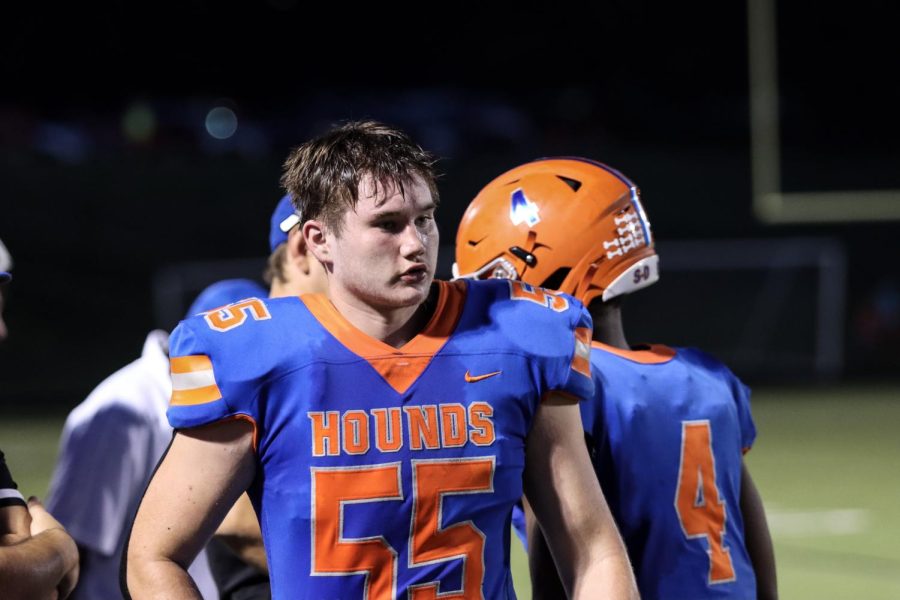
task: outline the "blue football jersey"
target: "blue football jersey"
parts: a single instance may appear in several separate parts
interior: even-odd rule
[[[653,345],[644,350],[623,351],[594,341],[591,359],[595,390],[594,400],[581,404],[583,426],[589,440],[595,471],[628,550],[643,599],[692,600],[711,598],[756,598],[755,575],[745,546],[743,519],[739,504],[743,453],[752,446],[756,433],[749,406],[749,389],[720,362],[699,350]],[[521,526],[516,527],[519,537],[525,536]]]
[[[521,495],[526,437],[542,397],[551,391],[586,400],[594,395],[590,368],[590,316],[576,300],[516,282],[490,281],[440,283],[434,316],[422,332],[399,349],[363,334],[345,319],[324,296],[245,301],[184,321],[172,335],[173,398],[167,415],[174,428],[187,428],[231,418],[246,418],[254,422],[258,472],[249,492],[260,519],[269,565],[274,598],[357,599],[515,598],[509,566],[509,532],[512,506]]]

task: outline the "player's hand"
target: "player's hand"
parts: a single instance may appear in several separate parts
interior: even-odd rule
[[[64,530],[64,528],[43,506],[38,498],[33,496],[28,499],[28,511],[31,517],[30,530],[32,536],[35,536],[47,530],[56,528]]]
[[[31,533],[33,537],[43,533],[54,536],[54,543],[67,569],[57,586],[57,592],[59,600],[65,599],[73,590],[77,582],[79,574],[79,560],[77,546],[61,524],[46,510],[38,499],[32,496],[28,501],[28,508],[31,518]]]

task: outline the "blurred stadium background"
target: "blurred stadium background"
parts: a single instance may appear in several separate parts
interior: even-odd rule
[[[279,165],[289,148],[340,120],[371,117],[399,125],[442,158],[441,272],[448,276],[455,228],[465,206],[481,186],[505,169],[540,155],[584,155],[612,164],[638,182],[659,244],[662,282],[628,300],[630,339],[701,346],[725,361],[755,389],[754,409],[760,436],[748,459],[770,513],[783,598],[900,598],[900,340],[900,142],[897,4],[865,0],[843,8],[757,1],[684,5],[657,0],[488,6],[429,5],[434,17],[396,7],[310,6],[291,0],[228,4],[196,0],[182,4],[134,2],[88,13],[83,6],[13,8],[0,38],[0,236],[15,257],[15,281],[6,292],[10,339],[0,346],[0,444],[26,493],[45,493],[63,416],[105,377],[137,356],[149,328],[172,328],[198,290],[221,277],[259,276],[265,261],[268,218],[278,196]]]

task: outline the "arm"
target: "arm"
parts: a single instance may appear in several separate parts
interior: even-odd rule
[[[75,543],[62,527],[43,507],[37,499],[30,499],[28,509],[31,521],[30,525],[32,537],[14,545],[0,547],[0,578],[3,582],[4,598],[30,600],[36,598],[66,598],[75,586],[78,576],[78,553]]]
[[[531,577],[533,600],[552,600],[566,597],[566,593],[561,582],[554,562],[545,538],[529,504],[526,500],[523,505],[525,510],[528,547],[529,570]]]
[[[581,433],[582,427],[577,405],[562,396],[552,394],[539,406],[526,448],[525,492],[534,514],[540,523],[564,586],[570,598],[637,598],[638,594],[627,554],[593,471]]]
[[[30,524],[31,520],[24,499],[19,491],[6,464],[4,455],[0,450],[0,547],[24,541],[30,537]]]
[[[747,468],[746,464],[742,463],[742,473],[740,505],[744,520],[746,545],[755,573],[757,581],[757,596],[763,600],[775,600],[778,596],[774,551],[761,498]]]
[[[0,546],[5,546],[15,544],[27,540],[30,536],[30,527],[31,519],[28,511],[26,507],[20,504],[12,504],[8,506],[0,507]]]
[[[125,568],[127,589],[133,599],[152,598],[168,599],[201,598],[186,569],[203,547],[227,511],[251,482],[255,468],[252,445],[253,428],[244,420],[229,420],[194,429],[178,431],[167,453],[150,483],[136,515],[127,550]]]
[[[255,511],[246,493],[242,495],[228,513],[216,532],[215,535],[233,551],[242,560],[268,574],[268,566],[260,528]]]

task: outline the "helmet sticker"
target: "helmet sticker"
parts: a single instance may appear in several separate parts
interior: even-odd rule
[[[513,225],[518,225],[526,222],[530,228],[540,222],[539,211],[539,207],[527,198],[523,190],[520,188],[514,191],[511,196],[510,217]]]
[[[604,247],[607,251],[607,258],[610,259],[625,255],[637,248],[647,245],[647,241],[645,237],[643,224],[638,213],[632,210],[627,210],[614,218],[617,236],[611,240],[603,242]]]
[[[636,188],[632,186],[631,190],[632,198],[632,203],[637,211],[640,221],[646,243],[649,244],[653,242],[652,235],[650,228],[650,224],[640,200],[638,192]]]

